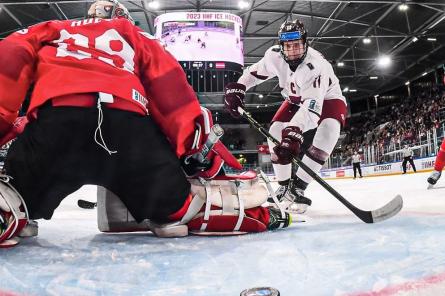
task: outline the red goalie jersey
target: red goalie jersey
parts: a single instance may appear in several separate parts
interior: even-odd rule
[[[153,117],[173,145],[178,156],[183,155],[191,143],[185,143],[192,135],[195,127],[194,122],[201,112],[194,92],[187,82],[183,70],[174,58],[150,35],[142,31],[126,19],[88,19],[84,20],[51,21],[42,23],[17,32],[0,42],[0,132],[5,134],[16,117],[30,85],[36,81],[28,112],[28,116],[49,99],[75,93],[104,92],[125,100],[139,113],[148,114]],[[88,79],[85,79],[85,70],[88,70]]]

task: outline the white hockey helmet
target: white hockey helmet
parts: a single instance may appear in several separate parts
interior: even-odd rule
[[[134,21],[129,12],[127,8],[117,0],[96,0],[90,7],[88,11],[88,16],[91,17],[107,19],[121,18],[125,18],[129,20],[134,24]]]

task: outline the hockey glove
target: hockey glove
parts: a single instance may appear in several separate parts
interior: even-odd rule
[[[300,128],[296,126],[288,126],[282,130],[282,139],[281,143],[273,148],[277,158],[276,162],[279,164],[284,165],[291,163],[293,157],[297,157],[300,151],[300,147],[303,142],[303,137],[302,132]]]
[[[242,84],[234,82],[230,83],[228,83],[225,87],[224,103],[226,108],[232,116],[232,117],[236,118],[240,118],[240,115],[238,111],[238,107],[240,107],[244,109],[244,99],[246,90],[246,86]]]
[[[208,109],[201,107],[202,115],[196,121],[196,127],[194,140],[191,148],[181,159],[181,163],[185,173],[189,177],[201,177],[206,179],[210,179],[217,175],[224,163],[233,168],[241,170],[242,167],[235,158],[219,140],[208,153],[203,161],[199,161],[195,158],[191,157],[202,150],[204,144],[207,140],[211,128],[213,124],[211,113]]]
[[[7,132],[0,136],[0,147],[1,147],[10,141],[14,139],[20,134],[22,133],[25,127],[28,122],[28,120],[26,116],[21,116],[23,117],[17,117],[13,124],[12,125]]]

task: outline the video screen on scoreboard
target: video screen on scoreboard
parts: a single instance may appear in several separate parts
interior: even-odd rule
[[[169,52],[179,61],[195,61],[232,62],[243,66],[243,46],[241,38],[242,32],[242,21],[238,16],[227,13],[205,12],[180,12],[176,13],[169,13],[161,15],[155,19],[156,36],[164,45]]]

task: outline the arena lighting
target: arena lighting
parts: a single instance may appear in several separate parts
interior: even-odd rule
[[[343,67],[344,66],[344,62],[338,62],[337,65],[339,67]]]
[[[356,89],[353,89],[349,90],[349,92],[357,92],[357,90]]]
[[[391,58],[389,56],[383,55],[385,56],[380,56],[377,61],[377,64],[381,67],[386,67],[390,65],[391,63]]]
[[[363,41],[364,44],[370,44],[371,43],[371,39],[369,38],[364,38]]]
[[[432,41],[433,42],[437,41],[437,39],[433,37],[429,37],[428,39],[427,37],[427,41]]]
[[[404,85],[408,85],[407,86],[411,83],[408,81],[404,83],[406,84]]]
[[[404,3],[403,3],[399,5],[398,8],[400,11],[404,11],[408,10],[408,5]]]
[[[425,72],[421,74],[423,75],[421,76],[425,76],[429,73]]]
[[[343,92],[348,92],[349,90],[348,86],[347,88],[346,86],[343,90]]]
[[[148,3],[148,7],[152,9],[158,9],[160,7],[160,3],[158,1],[154,0],[155,1],[151,1]]]
[[[259,94],[258,96],[261,100],[264,96],[262,94]]]
[[[412,40],[413,43],[418,41],[418,38],[417,37],[413,37]]]
[[[371,80],[375,80],[379,78],[376,76],[371,76],[369,77]]]
[[[245,9],[249,7],[250,3],[249,5],[249,2],[241,0],[238,2],[238,7],[241,9]]]

